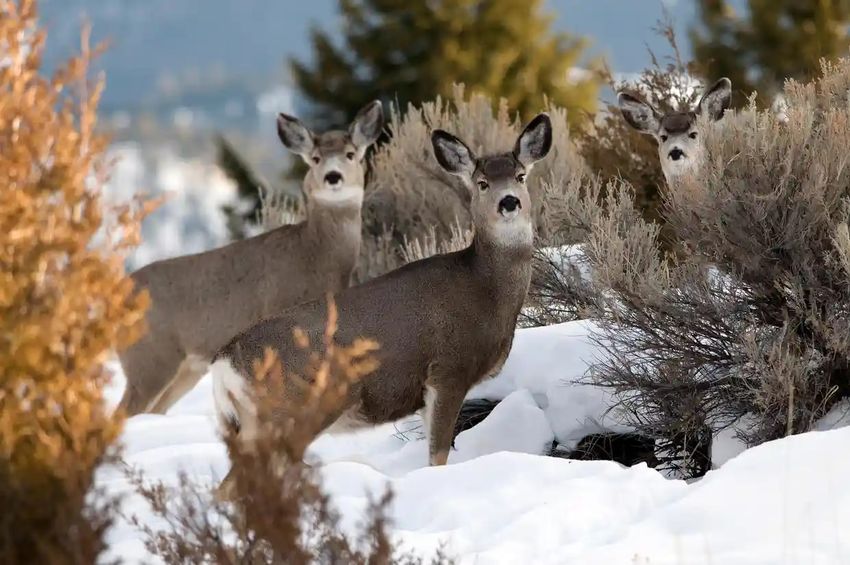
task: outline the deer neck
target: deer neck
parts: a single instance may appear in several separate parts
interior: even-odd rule
[[[527,241],[514,241],[509,244],[493,239],[482,233],[477,232],[470,247],[472,267],[476,274],[478,279],[482,281],[491,293],[498,296],[505,302],[520,308],[525,299],[531,278],[531,269],[533,250],[533,243],[530,236]]]
[[[362,198],[331,202],[308,198],[305,205],[306,218],[302,228],[304,237],[320,248],[335,251],[331,255],[340,254],[345,256],[358,254],[361,240],[361,218]]]

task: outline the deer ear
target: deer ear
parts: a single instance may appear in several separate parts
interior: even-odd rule
[[[654,134],[660,129],[660,122],[659,115],[653,106],[636,96],[623,92],[618,95],[618,103],[622,114],[627,123],[633,128],[642,133],[649,134]]]
[[[726,109],[730,107],[731,101],[731,80],[725,77],[720,79],[707,90],[699,101],[697,109],[697,113],[708,115],[710,119],[716,121],[722,118]]]
[[[307,159],[314,148],[314,137],[311,131],[296,118],[282,113],[277,117],[277,126],[278,134],[284,146],[291,151]]]
[[[552,123],[547,113],[541,113],[531,120],[517,139],[513,152],[514,156],[524,167],[529,168],[536,162],[544,158],[548,153],[551,148],[552,142]]]
[[[380,136],[384,121],[383,114],[382,105],[380,101],[376,100],[367,105],[359,111],[349,128],[349,133],[352,142],[357,150],[358,158],[362,159],[368,147],[374,143]]]
[[[475,169],[475,157],[471,150],[459,139],[452,135],[440,129],[432,131],[431,139],[435,157],[442,168],[453,175],[471,177]]]

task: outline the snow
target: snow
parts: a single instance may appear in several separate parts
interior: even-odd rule
[[[733,422],[730,426],[719,431],[712,437],[711,454],[711,459],[713,468],[720,467],[728,461],[742,453],[748,448],[747,444],[742,438],[756,426],[757,420],[753,415],[748,414]]]
[[[574,268],[584,282],[589,282],[592,280],[592,271],[590,262],[585,253],[583,248],[583,244],[572,244],[559,246],[539,248],[538,252],[545,259],[558,268],[558,274],[565,273]]]
[[[756,424],[756,418],[751,415],[745,415],[727,428],[718,432],[713,438],[711,451],[712,466],[716,468],[742,453],[747,449],[746,443],[741,439],[742,435],[752,430]],[[827,431],[850,426],[850,398],[845,398],[837,403],[811,427],[813,431]]]
[[[608,391],[582,382],[589,367],[601,359],[599,347],[591,336],[599,331],[596,325],[587,321],[576,321],[549,326],[517,330],[511,352],[500,374],[470,390],[469,398],[501,399],[516,389],[527,389],[544,411],[559,443],[572,450],[581,439],[589,434],[605,432],[628,432],[633,431],[612,408],[615,400]]]
[[[134,270],[156,260],[203,251],[225,244],[228,240],[226,220],[221,210],[224,205],[235,203],[236,187],[213,162],[200,158],[188,158],[167,144],[156,148],[143,146],[135,141],[112,144],[108,157],[114,164],[109,180],[105,188],[106,200],[112,203],[126,203],[139,194],[152,198],[165,198],[160,206],[142,221],[142,241],[128,260],[128,270]]]
[[[592,339],[593,323],[572,322],[560,325],[518,330],[512,351],[500,375],[475,389],[471,397],[504,399],[483,422],[460,435],[445,467],[427,468],[427,450],[418,416],[350,435],[322,436],[310,448],[309,459],[320,468],[325,488],[340,511],[346,528],[357,526],[370,499],[389,486],[394,491],[392,536],[405,547],[429,555],[441,544],[462,563],[703,564],[846,563],[850,557],[850,537],[843,534],[850,525],[850,490],[843,488],[850,469],[850,427],[799,435],[726,456],[726,464],[694,483],[667,479],[642,464],[628,469],[612,462],[583,462],[543,456],[554,436],[567,443],[600,429],[627,430],[609,409],[611,397],[589,386],[575,383],[600,352]],[[176,485],[178,470],[184,470],[201,485],[214,485],[226,472],[229,465],[225,449],[216,432],[210,380],[206,378],[165,416],[143,415],[128,420],[123,436],[125,462],[143,471],[148,479]],[[97,484],[122,495],[124,516],[138,515],[146,524],[161,527],[118,469],[102,469]],[[134,564],[156,562],[145,552],[139,532],[123,520],[109,533],[110,555]],[[846,410],[824,420],[823,427],[837,427],[846,415]],[[119,372],[108,398],[115,403],[123,385]]]
[[[823,431],[835,429],[843,427],[850,426],[850,398],[845,398],[837,403],[821,418],[814,424],[814,430]]]
[[[744,452],[747,448],[746,443],[739,438],[737,428],[733,427],[729,427],[722,430],[715,434],[712,439],[711,452],[711,461],[714,468],[721,466],[728,461]]]

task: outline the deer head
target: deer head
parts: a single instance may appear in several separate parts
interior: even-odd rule
[[[478,159],[464,142],[443,130],[435,130],[432,134],[432,143],[436,159],[445,171],[462,179],[472,192],[470,211],[476,232],[501,245],[530,244],[533,236],[530,199],[526,179],[534,163],[545,157],[551,148],[552,140],[552,124],[547,114],[538,114],[525,128],[518,138],[512,151]]]
[[[373,101],[359,111],[347,131],[334,130],[319,134],[314,133],[295,117],[280,113],[277,122],[278,135],[286,148],[302,157],[309,168],[304,181],[304,193],[308,204],[335,204],[355,202],[359,205],[363,198],[366,172],[364,160],[368,147],[377,140],[383,127],[383,113],[380,101]]]
[[[693,171],[700,166],[703,155],[703,146],[698,125],[698,117],[704,114],[711,120],[716,121],[722,118],[731,101],[731,81],[727,78],[721,78],[704,93],[695,108],[663,114],[637,95],[621,92],[618,97],[620,109],[627,123],[635,129],[645,134],[651,135],[657,140],[659,156],[663,172],[668,183],[680,175]]]

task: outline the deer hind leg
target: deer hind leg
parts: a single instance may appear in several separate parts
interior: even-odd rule
[[[446,464],[452,443],[454,427],[466,394],[466,390],[458,390],[450,386],[440,386],[438,382],[434,384],[426,384],[425,391],[425,406],[423,417],[428,432],[429,448],[429,464],[433,466]]]
[[[259,426],[256,407],[251,398],[248,384],[227,358],[216,360],[210,368],[213,380],[213,389],[216,413],[224,433],[230,435],[243,451],[248,452],[255,449],[259,432]],[[218,501],[236,501],[236,472],[232,461],[231,468],[213,494]]]
[[[207,370],[208,361],[200,356],[190,354],[184,358],[171,379],[148,406],[147,412],[158,414],[164,414],[179,400],[195,387]]]
[[[231,466],[231,468],[217,487],[213,490],[213,498],[220,502],[233,502],[238,498],[236,495],[236,482],[234,469]]]
[[[153,403],[179,370],[186,355],[173,343],[162,346],[154,341],[150,335],[146,335],[119,355],[121,363],[126,379],[126,387],[118,407],[129,417],[150,411]]]

